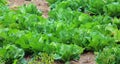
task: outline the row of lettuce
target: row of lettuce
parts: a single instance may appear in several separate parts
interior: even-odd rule
[[[45,53],[51,56],[53,56],[54,60],[61,60],[65,62],[67,61],[74,60],[78,60],[80,56],[85,50],[89,51],[93,51],[96,52],[96,62],[99,64],[119,64],[120,62],[120,58],[119,60],[120,54],[119,53],[120,47],[119,49],[120,37],[120,18],[119,20],[120,12],[120,1],[118,0],[67,0],[46,0],[49,2],[51,9],[49,13],[49,18],[46,18],[48,19],[42,17],[42,11],[38,10],[36,6],[32,4],[26,5],[21,6],[16,9],[9,9],[8,5],[5,4],[5,0],[1,0],[0,5],[0,59],[2,59],[5,63],[6,64],[10,64],[14,63],[19,64],[27,64],[24,59],[26,55],[32,54],[33,56],[41,53]]]
[[[119,9],[120,5],[119,2],[120,4],[120,0],[66,0],[68,1],[64,0],[56,0],[58,1],[54,0],[47,0],[51,6],[51,9],[55,9],[53,8],[60,9],[61,8],[66,9],[70,9],[74,11],[78,11],[86,13],[92,15],[101,15],[99,14],[105,15],[109,15],[114,17],[115,16],[119,17],[120,15],[120,7]]]

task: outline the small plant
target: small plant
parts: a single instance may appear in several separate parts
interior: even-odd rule
[[[34,57],[32,61],[31,59],[30,63],[29,61],[28,64],[53,64],[54,62],[54,57],[53,59],[52,55],[48,55],[47,53],[41,53],[41,54]]]
[[[53,64],[54,62],[54,58],[52,56],[45,53],[42,53],[41,56],[41,63],[44,64]]]

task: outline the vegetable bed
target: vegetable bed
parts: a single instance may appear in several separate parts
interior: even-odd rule
[[[55,60],[56,61],[64,62],[62,63],[64,64],[70,64],[71,59],[72,60],[78,60],[85,51],[93,51],[96,56],[96,64],[119,64],[120,62],[120,51],[119,53],[120,47],[120,0],[56,0],[47,0],[49,4],[50,8],[48,15],[50,17],[46,18],[42,17],[42,11],[37,8],[34,4],[24,5],[20,6],[15,9],[10,9],[7,3],[7,0],[0,0],[0,63],[3,64],[53,64]],[[27,59],[32,58],[28,61]]]

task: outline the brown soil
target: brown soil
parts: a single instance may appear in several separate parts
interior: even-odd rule
[[[37,7],[39,9],[43,12],[43,17],[47,18],[48,16],[48,12],[50,9],[47,2],[44,0],[9,0],[10,6],[12,8],[25,4],[34,3]],[[95,55],[93,53],[89,52],[87,53],[82,54],[79,61],[71,61],[70,64],[96,64],[95,61]],[[54,64],[62,64],[64,63],[57,62]]]
[[[85,53],[80,56],[80,60],[78,61],[71,61],[71,64],[96,64],[95,60],[95,56],[92,52],[88,52],[86,53]]]

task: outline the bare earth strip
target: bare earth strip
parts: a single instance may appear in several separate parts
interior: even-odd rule
[[[80,60],[76,62],[75,61],[71,61],[71,64],[96,64],[95,60],[95,56],[92,52],[89,52],[85,53],[80,56]]]

